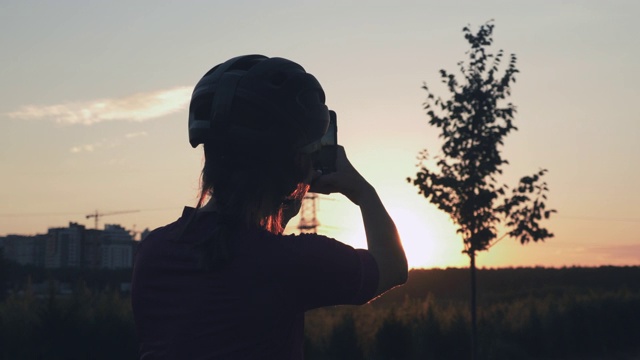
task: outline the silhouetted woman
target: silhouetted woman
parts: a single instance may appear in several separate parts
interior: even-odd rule
[[[395,227],[374,189],[350,164],[342,147],[337,147],[336,172],[321,175],[316,169],[321,138],[327,130],[329,119],[324,93],[319,83],[299,65],[286,59],[249,55],[230,59],[207,72],[194,89],[189,112],[189,140],[193,147],[203,143],[205,160],[202,172],[200,200],[195,208],[186,207],[179,219],[150,233],[140,244],[136,256],[133,276],[132,301],[142,359],[303,359],[304,312],[318,307],[341,304],[362,304],[407,280],[406,258]],[[342,193],[361,208],[369,250],[357,249],[318,234],[282,235],[288,220],[299,211],[302,199],[309,189],[322,193]]]

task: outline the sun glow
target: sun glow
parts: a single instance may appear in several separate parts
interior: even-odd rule
[[[407,257],[409,268],[441,268],[466,266],[468,259],[461,253],[462,243],[455,231],[455,227],[444,213],[434,208],[426,206],[420,202],[421,199],[410,199],[386,207],[397,228]],[[320,234],[335,238],[356,248],[367,248],[366,236],[360,213],[355,207],[344,207],[344,201],[329,201],[321,203],[318,215],[321,224],[318,230]],[[290,221],[285,233],[296,233],[299,215]]]
[[[409,209],[395,207],[397,208],[390,208],[389,212],[395,223],[406,253],[408,261],[410,267],[431,267],[435,266],[436,262],[432,255],[438,251],[438,244],[432,230],[425,219]]]

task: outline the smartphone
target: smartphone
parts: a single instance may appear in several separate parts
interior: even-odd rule
[[[333,146],[337,144],[337,118],[335,111],[329,110],[330,117],[330,121],[328,129],[324,136],[321,139],[321,146],[329,145]]]
[[[330,120],[328,129],[324,136],[321,139],[321,147],[319,157],[319,163],[317,167],[324,174],[330,173],[336,171],[337,143],[337,115],[333,110],[329,111],[330,116]]]

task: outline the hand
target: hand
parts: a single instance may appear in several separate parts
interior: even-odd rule
[[[364,193],[373,189],[369,183],[363,178],[347,159],[344,147],[337,145],[336,158],[336,172],[325,174],[317,173],[314,177],[309,191],[323,194],[340,193],[344,195],[352,201],[355,205],[360,205],[361,199]]]

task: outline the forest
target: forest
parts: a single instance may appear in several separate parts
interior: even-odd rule
[[[638,359],[640,351],[640,266],[629,267],[567,268],[510,268],[478,270],[479,337],[479,359]],[[117,285],[128,280],[131,272],[80,272],[72,269],[49,271],[6,264],[1,279],[5,291],[0,306],[0,359],[137,359],[137,343],[128,292]],[[364,306],[341,306],[319,309],[306,313],[305,359],[467,359],[469,351],[468,269],[449,268],[445,269],[411,270],[407,285],[397,288]],[[31,284],[43,282],[49,284],[43,293],[34,292]],[[58,288],[63,282],[72,284],[68,292],[61,294]]]

